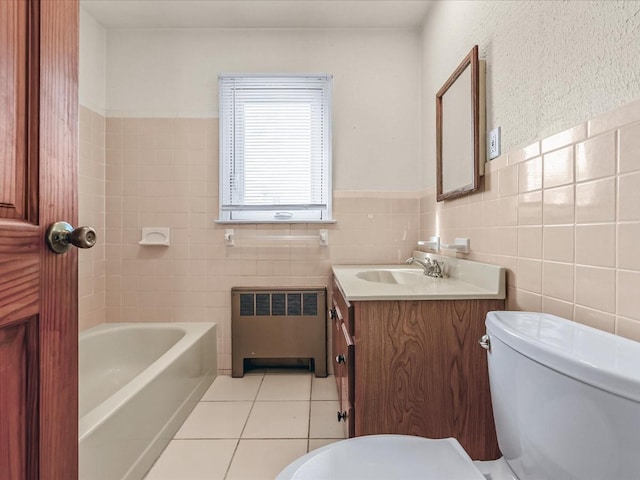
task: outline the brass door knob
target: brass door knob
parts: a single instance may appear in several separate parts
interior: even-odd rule
[[[61,221],[53,223],[47,230],[46,235],[46,240],[47,244],[53,252],[60,254],[67,252],[73,246],[80,248],[90,248],[95,245],[97,237],[95,229],[91,227],[85,226],[79,227],[74,229],[69,223]]]

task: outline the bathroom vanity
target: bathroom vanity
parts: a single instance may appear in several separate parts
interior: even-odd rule
[[[477,342],[485,332],[484,320],[488,311],[504,309],[505,288],[504,269],[496,266],[422,253],[414,252],[416,259],[436,258],[444,262],[445,278],[433,278],[425,276],[422,269],[396,266],[334,266],[333,271],[333,298],[330,312],[334,361],[333,366],[339,394],[340,409],[337,416],[344,424],[349,437],[373,434],[406,434],[434,438],[455,437],[474,460],[491,460],[499,457],[490,398],[486,352]]]

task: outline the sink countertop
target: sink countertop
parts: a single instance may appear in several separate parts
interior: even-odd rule
[[[363,272],[390,271],[403,271],[422,275],[422,268],[405,265],[337,265],[332,267],[337,283],[348,300],[357,301],[398,300],[453,300],[476,299],[504,299],[506,295],[505,282],[505,271],[503,267],[415,251],[413,257],[421,259],[428,258],[444,261],[444,271],[447,276],[443,278],[422,277],[415,283],[390,283],[366,280],[357,276]]]

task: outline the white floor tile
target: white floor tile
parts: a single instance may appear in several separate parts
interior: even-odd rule
[[[322,438],[320,439],[334,438],[343,439],[344,435],[343,423],[337,421],[337,413],[339,410],[339,401],[311,401],[310,438]]]
[[[311,374],[266,374],[263,380],[257,397],[257,401],[277,401],[282,400],[286,401],[295,400],[309,400],[311,389]]]
[[[173,440],[169,444],[145,478],[145,480],[222,480],[230,463],[238,440]]]
[[[330,375],[325,378],[319,378],[313,377],[312,381],[311,400],[338,400],[338,395],[335,377],[336,376]]]
[[[175,436],[175,438],[239,438],[250,412],[251,408],[252,402],[200,402],[186,420]]]
[[[232,378],[231,376],[221,375],[217,376],[213,383],[203,396],[201,401],[253,401],[255,398],[263,378],[263,374],[257,375],[246,375],[241,378]]]
[[[239,444],[230,467],[226,480],[273,480],[281,470],[294,460],[306,453],[307,443],[306,439],[296,440],[246,440],[242,439]]]
[[[309,412],[309,401],[279,402],[256,402],[253,407],[241,438],[308,438]]]

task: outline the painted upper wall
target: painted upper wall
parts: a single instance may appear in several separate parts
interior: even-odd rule
[[[487,61],[487,130],[500,126],[502,130],[502,151],[506,152],[567,128],[640,97],[640,70],[637,65],[640,54],[640,2],[634,1],[484,1],[434,1],[422,31],[423,98],[422,177],[424,185],[435,185],[435,94],[475,43],[479,45],[480,58]]]
[[[105,81],[106,29],[81,7],[80,12],[79,70],[79,103],[99,114],[104,114],[106,107]]]
[[[420,116],[420,31],[405,29],[232,29],[115,30],[107,31],[107,114],[111,116],[216,116],[218,108],[217,75],[223,72],[324,72],[333,74],[333,99],[334,190],[413,191],[422,189],[418,177],[413,175],[419,156]]]

